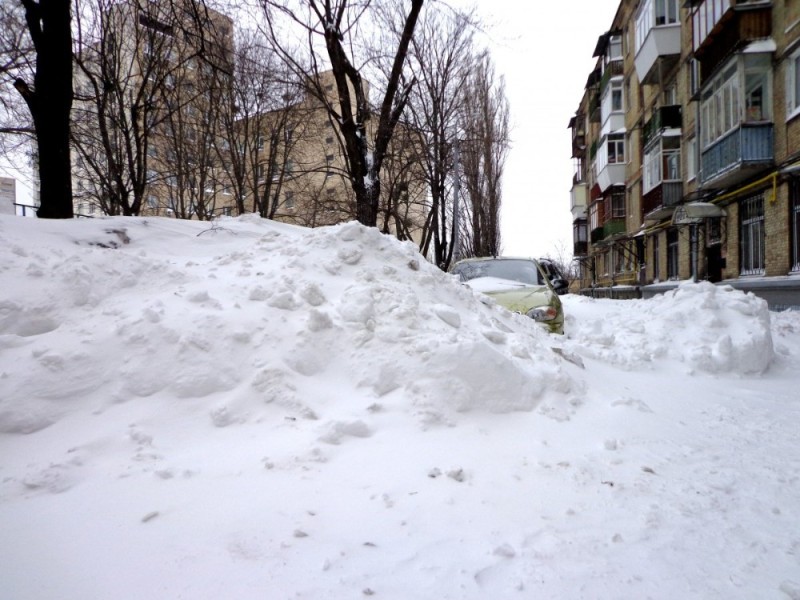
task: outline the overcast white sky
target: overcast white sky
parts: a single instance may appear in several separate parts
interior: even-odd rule
[[[513,146],[507,161],[503,190],[504,195],[501,222],[504,255],[536,256],[554,254],[560,243],[572,254],[572,232],[569,194],[572,179],[571,136],[567,126],[581,99],[587,78],[595,63],[592,56],[598,37],[610,28],[620,0],[571,0],[547,3],[539,2],[522,3],[509,0],[481,1],[473,3],[460,1],[455,4],[475,5],[487,22],[494,25],[491,46],[497,69],[506,79],[506,90],[511,108]]]

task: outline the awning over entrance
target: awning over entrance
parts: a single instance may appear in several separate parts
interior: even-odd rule
[[[722,208],[714,204],[705,202],[693,202],[677,206],[672,217],[672,225],[681,225],[698,223],[707,218],[723,217],[727,214]]]

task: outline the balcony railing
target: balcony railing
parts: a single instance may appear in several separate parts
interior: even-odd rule
[[[589,104],[589,113],[591,122],[599,122],[601,118],[600,93],[595,93],[592,97]]]
[[[613,218],[608,221],[604,224],[602,229],[603,233],[603,239],[615,234],[624,233],[626,225],[625,218]]]
[[[643,145],[647,146],[650,141],[662,130],[668,128],[682,128],[682,123],[681,106],[677,105],[670,105],[661,107],[655,110],[652,117],[645,124],[642,129]]]
[[[626,228],[625,217],[621,218],[613,218],[607,221],[601,226],[596,228],[591,231],[591,242],[594,244],[613,235],[626,232]]]
[[[623,75],[623,60],[614,60],[607,65],[600,82],[600,94],[602,94],[612,77],[621,76]]]
[[[680,203],[682,196],[682,182],[664,182],[643,196],[642,201],[642,212],[645,215],[661,208],[674,207]]]
[[[705,183],[732,171],[748,166],[758,164],[768,164],[774,161],[774,142],[773,123],[756,125],[742,124],[738,127],[721,138],[702,153],[701,181]]]

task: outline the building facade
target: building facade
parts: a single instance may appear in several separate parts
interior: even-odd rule
[[[157,215],[207,219],[229,210],[233,202],[226,189],[222,159],[225,140],[224,115],[232,112],[233,22],[228,16],[210,9],[201,11],[191,2],[141,2],[126,0],[90,12],[86,18],[84,41],[76,55],[75,82],[76,96],[73,108],[73,178],[76,215],[125,214]]]
[[[574,234],[574,256],[580,261],[582,293],[613,297],[637,297],[659,293],[689,279],[724,283],[762,295],[774,309],[800,307],[800,5],[794,0],[622,0],[609,30],[601,35],[596,47],[597,67],[588,77],[585,93],[571,122],[575,168],[571,200]]]
[[[307,227],[330,225],[356,219],[355,193],[352,188],[343,141],[338,127],[327,106],[339,107],[333,72],[326,71],[319,74],[317,80],[306,82],[295,96],[296,101],[264,114],[256,114],[240,124],[240,129],[254,132],[257,136],[256,152],[245,176],[251,182],[246,193],[246,206],[266,217]],[[381,213],[378,218],[378,227],[400,239],[419,241],[427,213],[425,178],[415,150],[420,141],[404,123],[398,123],[381,172]],[[370,138],[375,134],[372,119],[367,125],[367,133]]]

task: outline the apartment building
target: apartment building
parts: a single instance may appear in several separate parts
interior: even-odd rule
[[[571,123],[575,167],[571,198],[575,257],[580,261],[582,293],[613,297],[638,297],[663,292],[688,279],[725,283],[764,296],[775,309],[800,306],[800,4],[795,0],[622,0],[608,30],[600,34],[595,53],[597,61]]]
[[[252,161],[247,178],[254,183],[248,186],[245,206],[270,218],[307,227],[330,225],[356,219],[355,198],[347,168],[347,160],[339,128],[325,105],[339,107],[333,72],[326,71],[319,74],[318,81],[307,82],[296,95],[296,101],[264,114],[257,114],[249,118],[250,132],[255,128],[258,140],[256,161]],[[378,227],[402,239],[418,241],[427,212],[425,178],[419,161],[414,159],[414,149],[420,142],[411,129],[401,123],[396,126],[391,147],[382,169],[381,191],[383,212],[379,216]],[[369,121],[367,129],[369,137],[373,134]]]
[[[79,54],[76,75],[78,94],[75,111],[76,215],[134,214],[206,219],[243,212],[309,227],[335,224],[355,218],[355,202],[339,131],[325,105],[338,105],[332,72],[322,72],[314,83],[299,81],[263,55],[241,53],[234,61],[233,24],[229,17],[210,9],[198,15],[194,2],[123,0],[97,16],[90,43]],[[411,131],[398,124],[391,152],[384,163],[381,183],[385,209],[379,218],[379,226],[402,239],[416,239],[425,219],[423,177],[408,150],[415,142]]]
[[[210,9],[199,10],[193,2],[122,0],[90,13],[85,42],[76,54],[76,100],[73,108],[75,209],[77,215],[114,214],[164,215],[206,219],[230,210],[234,201],[226,191],[221,149],[226,142],[222,113],[232,112],[233,21],[225,15]]]

